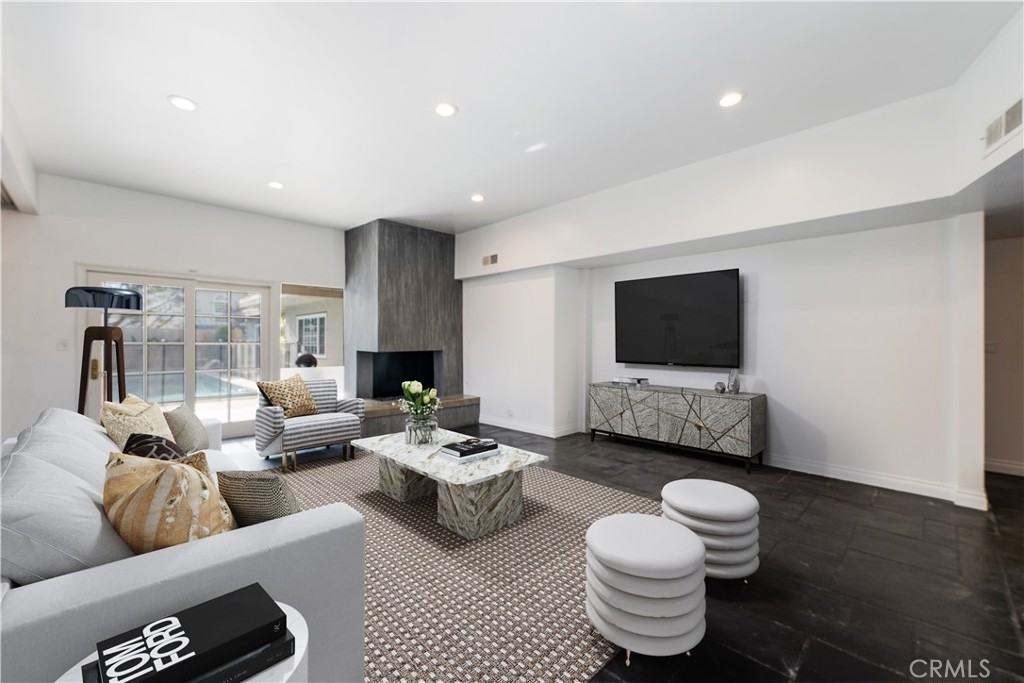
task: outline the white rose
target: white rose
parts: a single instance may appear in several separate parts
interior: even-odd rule
[[[436,398],[437,394],[437,392],[436,388],[431,388],[428,395],[430,399],[432,399]]]
[[[411,394],[415,396],[421,393],[423,389],[422,384],[418,381],[412,381],[409,385],[408,389]]]
[[[401,385],[403,391],[408,388],[408,387],[411,383],[411,381],[403,381]]]

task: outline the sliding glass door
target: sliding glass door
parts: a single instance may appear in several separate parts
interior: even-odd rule
[[[224,435],[235,436],[252,433],[258,394],[255,381],[264,376],[263,350],[268,341],[269,289],[264,287],[101,272],[89,272],[89,283],[93,285],[131,289],[143,295],[142,311],[111,311],[109,324],[123,328],[125,339],[125,377],[128,392],[169,408],[184,402],[192,406],[200,417],[217,417],[224,422]]]

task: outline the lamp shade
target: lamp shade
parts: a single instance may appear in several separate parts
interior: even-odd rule
[[[69,288],[65,294],[65,307],[75,307],[112,309],[141,310],[142,306],[142,296],[133,290],[112,288],[80,286]]]

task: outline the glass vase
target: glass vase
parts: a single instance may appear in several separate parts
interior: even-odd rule
[[[405,440],[408,445],[426,445],[435,443],[437,437],[438,423],[436,416],[419,417],[409,416],[405,422]]]

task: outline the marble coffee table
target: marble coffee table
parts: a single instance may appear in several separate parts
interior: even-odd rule
[[[397,433],[351,441],[354,446],[373,452],[379,457],[380,490],[395,500],[402,502],[438,494],[438,523],[465,538],[476,539],[519,520],[522,513],[522,476],[525,468],[548,460],[547,456],[501,445],[497,454],[485,458],[463,463],[449,459],[439,453],[441,445],[472,438],[463,434],[441,429],[436,443],[428,445],[409,445],[405,443],[405,433]]]

